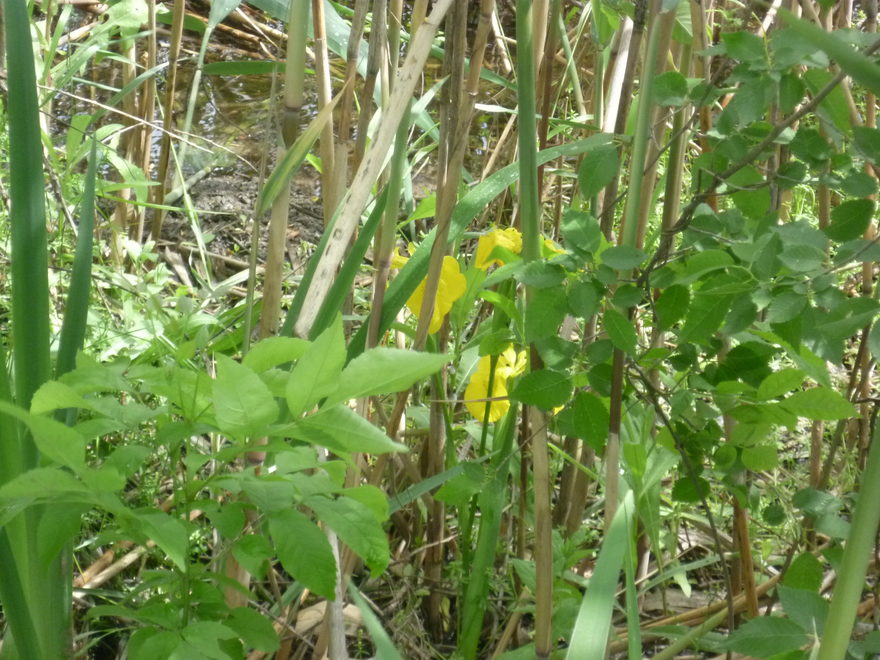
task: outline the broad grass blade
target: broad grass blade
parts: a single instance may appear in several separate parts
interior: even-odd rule
[[[601,548],[598,559],[580,608],[573,630],[566,658],[570,660],[579,660],[585,658],[604,658],[611,624],[611,620],[620,573],[624,559],[629,551],[628,535],[630,528],[630,521],[634,508],[632,491],[628,492],[613,519]]]

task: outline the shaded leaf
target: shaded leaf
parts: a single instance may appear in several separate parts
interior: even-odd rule
[[[305,586],[317,594],[330,600],[335,599],[336,562],[330,545],[325,535],[310,519],[300,512],[292,509],[285,509],[268,515],[270,533],[274,541],[279,560],[286,571]]]
[[[633,325],[625,316],[612,308],[607,308],[604,314],[604,323],[605,329],[614,346],[631,357],[635,357],[637,344],[637,335]]]
[[[510,398],[528,405],[533,405],[546,410],[551,410],[555,407],[563,405],[568,401],[572,390],[572,382],[567,374],[549,369],[541,369],[524,375],[509,394]]]

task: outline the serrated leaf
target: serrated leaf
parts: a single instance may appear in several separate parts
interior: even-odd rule
[[[869,199],[854,199],[845,201],[831,211],[831,223],[823,229],[827,236],[833,240],[840,242],[851,240],[862,236],[870,224],[875,208],[875,203]]]
[[[758,389],[757,394],[758,399],[763,400],[767,400],[772,399],[792,391],[802,386],[805,376],[804,372],[799,369],[789,368],[785,368],[771,374],[762,381]]]
[[[638,266],[646,259],[646,255],[643,251],[631,246],[623,245],[608,247],[601,254],[601,259],[602,263],[617,270],[626,271],[634,269]]]
[[[880,95],[880,73],[875,62],[853,48],[845,42],[839,33],[831,33],[824,30],[803,19],[798,18],[788,10],[782,9],[780,13],[784,16],[789,27],[815,46],[822,50],[835,60],[843,71],[876,94]]]
[[[665,289],[655,304],[655,309],[660,329],[668,329],[685,316],[690,302],[690,293],[688,288],[684,285],[676,284]]]
[[[790,588],[818,593],[824,577],[824,569],[821,562],[811,552],[804,552],[797,556],[791,563],[790,567],[785,573],[783,579],[783,584]]]
[[[285,394],[290,414],[294,417],[298,417],[337,389],[339,378],[346,359],[345,339],[340,315],[332,324],[315,339],[293,368],[287,381]]]
[[[563,216],[562,232],[566,247],[572,250],[576,250],[582,253],[594,253],[602,243],[603,238],[600,226],[596,218],[585,212],[569,211]]]
[[[631,321],[621,314],[612,308],[607,308],[604,314],[604,326],[607,333],[614,346],[631,357],[635,357],[637,344],[637,335],[635,330]]]
[[[747,622],[731,634],[726,645],[728,649],[738,653],[742,653],[751,657],[764,658],[798,649],[806,644],[809,640],[803,629],[794,621],[777,617],[760,616]]]
[[[778,451],[776,445],[760,445],[756,446],[748,447],[743,448],[741,457],[743,463],[747,469],[757,472],[771,470],[777,466],[778,462]]]
[[[549,369],[541,369],[527,374],[520,379],[509,395],[510,399],[547,410],[551,410],[566,403],[571,395],[572,385],[570,378],[567,374]]]
[[[274,541],[279,560],[286,571],[305,586],[319,595],[330,600],[335,599],[336,563],[332,549],[324,533],[307,516],[291,508],[271,513],[268,517],[270,533]]]
[[[776,590],[781,604],[786,615],[805,630],[815,631],[821,636],[829,607],[829,603],[817,593],[784,585],[779,585]]]
[[[792,414],[810,419],[831,421],[835,420],[846,419],[857,416],[857,412],[851,403],[836,391],[822,387],[816,387],[793,394],[781,403],[782,407]]]
[[[524,264],[515,275],[515,279],[525,285],[540,289],[544,289],[558,286],[566,279],[566,274],[565,270],[561,265],[541,260],[536,260]]]
[[[212,383],[212,391],[215,414],[219,428],[224,433],[238,437],[262,434],[266,427],[276,421],[279,415],[279,409],[274,397],[266,384],[252,370],[222,354],[217,356],[217,377]]]
[[[340,375],[337,390],[329,396],[325,405],[329,405],[350,399],[376,395],[396,393],[408,388],[418,381],[438,371],[449,359],[448,355],[380,347],[368,350],[350,362]]]
[[[708,294],[697,294],[691,304],[679,338],[681,343],[690,342],[702,342],[709,339],[718,329],[725,318],[733,300],[733,296],[720,296]]]
[[[565,290],[560,287],[543,290],[528,303],[525,316],[525,336],[528,343],[557,335],[560,326],[568,311],[568,303]]]
[[[382,453],[407,451],[407,447],[391,440],[386,433],[343,404],[338,404],[330,407],[322,407],[319,411],[292,424],[271,429],[271,435],[276,436],[286,435],[327,448],[334,452],[349,453],[361,452],[378,454]]]
[[[609,421],[609,412],[602,400],[594,394],[582,391],[577,393],[573,405],[573,422],[578,435],[595,449],[600,451],[605,445],[608,437]]]
[[[580,279],[570,284],[568,291],[568,303],[570,312],[579,318],[588,319],[597,313],[599,304],[599,293],[594,283],[588,280]]]
[[[306,504],[311,507],[319,519],[327,524],[339,537],[348,546],[363,559],[374,576],[382,572],[388,565],[390,554],[387,537],[383,529],[366,506],[350,498],[342,497],[335,499],[319,496],[307,498]]]
[[[614,145],[604,145],[585,154],[581,163],[578,174],[578,180],[582,196],[586,199],[592,198],[610,183],[617,174],[619,167],[619,159],[617,150]]]
[[[684,76],[680,73],[676,71],[669,71],[657,76],[654,80],[652,88],[655,101],[658,105],[665,106],[681,106],[686,102],[688,94],[687,82]]]
[[[868,161],[875,164],[880,162],[880,129],[873,127],[855,126],[853,129],[853,134],[856,147]]]

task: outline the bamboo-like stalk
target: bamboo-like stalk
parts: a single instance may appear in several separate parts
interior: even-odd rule
[[[537,19],[533,13],[537,9],[527,0],[519,0],[517,4],[517,92],[519,131],[519,194],[520,224],[523,238],[522,255],[525,262],[540,260],[541,231],[540,188],[538,178],[537,150],[535,49],[537,45],[533,31]],[[528,423],[524,426],[531,435],[530,442],[533,480],[535,529],[534,533],[535,591],[535,657],[543,660],[549,658],[552,650],[553,573],[552,532],[552,511],[550,501],[550,482],[546,422],[545,412],[531,405],[526,411]],[[529,307],[536,294],[536,290],[526,286],[526,315],[530,313]],[[536,365],[537,351],[532,348],[532,363]]]
[[[166,79],[165,94],[163,105],[163,128],[160,141],[159,158],[156,176],[158,184],[151,189],[151,201],[154,205],[150,235],[152,240],[158,240],[161,234],[165,211],[157,206],[164,201],[166,190],[171,148],[171,132],[173,121],[173,111],[177,85],[178,64],[185,14],[185,0],[174,0],[172,15],[171,36],[168,54],[169,69]]]
[[[360,93],[360,103],[361,111],[358,116],[357,133],[355,143],[353,162],[355,168],[359,167],[367,145],[368,129],[371,113],[366,110],[373,106],[373,96],[377,81],[388,81],[387,64],[387,37],[386,28],[387,0],[373,0],[372,11],[372,23],[370,33],[366,75],[363,88]],[[381,92],[384,96],[382,106],[387,107],[388,84],[381,84]]]
[[[332,119],[325,125],[320,139],[322,203],[324,215],[324,225],[329,224],[339,199],[340,184],[343,179],[337,171],[335,141]],[[319,110],[331,102],[332,90],[323,1],[319,0],[312,0],[312,9],[314,32],[315,71],[316,71]]]
[[[281,113],[281,132],[284,142],[278,146],[277,157],[280,162],[289,147],[293,145],[299,134],[301,121],[300,115],[304,100],[305,55],[309,9],[309,0],[291,1],[288,24],[287,63],[285,68],[284,103]],[[281,192],[274,200],[270,214],[260,327],[259,333],[261,338],[276,334],[280,325],[281,294],[284,262],[286,255],[287,236],[290,201],[290,183],[282,187]]]
[[[374,142],[362,161],[348,194],[341,206],[332,229],[332,237],[321,254],[316,256],[318,262],[309,288],[303,295],[301,308],[294,327],[296,335],[307,336],[313,322],[319,311],[359,221],[361,213],[370,194],[371,188],[383,166],[385,157],[391,145],[428,55],[440,22],[454,0],[439,0],[413,39],[389,101],[389,110],[383,116]]]
[[[656,14],[651,21],[648,44],[646,50],[641,78],[637,119],[631,155],[629,188],[619,240],[619,245],[635,247],[638,235],[644,232],[643,225],[647,218],[640,215],[640,199],[645,176],[646,160],[651,132],[650,120],[653,115],[652,90],[654,74],[663,31],[663,23]],[[613,353],[611,397],[609,415],[609,434],[606,449],[605,516],[606,529],[610,525],[617,508],[619,488],[620,429],[623,401],[623,379],[624,353],[618,348]],[[606,205],[611,201],[606,198]]]

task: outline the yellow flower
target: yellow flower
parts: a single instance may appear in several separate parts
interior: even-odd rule
[[[516,254],[520,253],[522,249],[522,235],[516,228],[509,228],[503,230],[497,229],[493,229],[479,238],[475,258],[475,267],[484,271],[493,265],[502,265],[505,263],[499,258],[489,258],[495,247],[500,246]]]
[[[542,244],[542,256],[545,258],[551,258],[559,254],[565,254],[565,250],[561,249],[554,241],[548,238],[544,238]]]
[[[458,262],[452,256],[445,256],[443,260],[432,317],[428,329],[429,333],[434,333],[439,330],[445,317],[456,300],[463,296],[466,290],[466,280],[460,269]],[[424,278],[411,295],[406,304],[410,311],[417,317],[421,311],[426,283]],[[399,255],[399,251],[396,247],[392,259],[392,268],[401,268],[409,259]]]
[[[516,352],[511,345],[498,356],[495,367],[491,394],[489,390],[489,385],[492,356],[487,355],[480,358],[476,369],[472,374],[465,391],[465,404],[468,410],[478,421],[483,422],[488,408],[488,421],[493,424],[508,411],[510,405],[507,399],[508,391],[507,386],[510,379],[524,372],[526,367],[527,355],[525,351]]]

